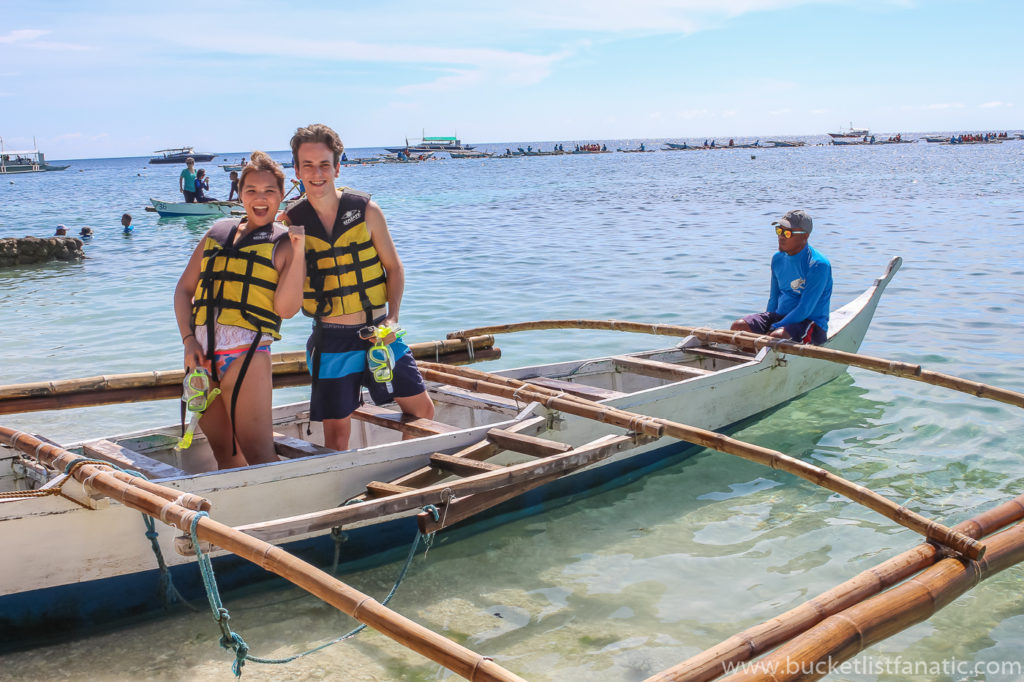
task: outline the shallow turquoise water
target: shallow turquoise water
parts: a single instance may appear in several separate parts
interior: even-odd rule
[[[1024,286],[1022,169],[1024,142],[961,148],[929,144],[530,158],[342,168],[342,182],[372,192],[386,215],[408,273],[402,320],[413,341],[442,338],[447,331],[496,322],[555,317],[617,318],[723,326],[742,313],[763,309],[775,237],[767,224],[787,209],[802,206],[815,217],[814,244],[834,262],[836,308],[863,290],[894,254],[906,260],[880,305],[862,350],[1024,392]],[[640,680],[916,544],[914,536],[875,514],[795,479],[721,454],[706,452],[638,482],[450,545],[442,541],[415,565],[392,607],[491,656],[528,679]],[[51,264],[0,271],[0,384],[176,367],[181,358],[170,298],[181,267],[209,222],[159,218],[142,210],[149,197],[174,198],[179,169],[147,166],[144,159],[76,161],[68,172],[16,177],[0,186],[0,236],[51,235],[57,222],[96,231],[82,264]],[[950,525],[1024,491],[1024,424],[1016,408],[853,369],[849,374],[743,429],[737,436],[817,463]],[[131,632],[80,640],[68,650],[38,650],[0,657],[0,678],[203,679],[229,675],[208,614],[175,616]],[[868,650],[857,660],[985,663],[1017,658],[1024,638],[1024,603],[1020,566],[990,579],[930,620]],[[348,622],[312,600],[277,591],[230,601],[234,626],[260,655],[285,655],[341,632]],[[246,667],[246,678],[439,679],[438,668],[366,632],[357,640],[284,667]],[[177,401],[5,417],[3,423],[62,440],[99,436],[177,421]],[[657,347],[658,338],[585,332],[539,332],[499,338],[502,367]],[[398,569],[392,565],[348,577],[356,587],[382,598]],[[300,317],[287,322],[280,350],[302,348],[309,323]],[[908,680],[899,673],[852,671],[831,679]],[[226,173],[209,163],[215,197],[226,195]],[[124,210],[135,215],[136,233],[124,238],[117,221]],[[304,389],[288,389],[277,400],[301,400]],[[939,674],[914,679],[983,679]],[[1022,678],[989,673],[987,681]]]

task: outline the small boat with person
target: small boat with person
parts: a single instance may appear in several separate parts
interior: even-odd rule
[[[44,154],[36,148],[29,150],[6,150],[0,137],[0,174],[16,174],[65,170],[71,165],[56,165],[47,163]]]
[[[196,152],[193,147],[180,147],[154,151],[154,156],[150,158],[148,163],[153,164],[184,164],[191,157],[196,163],[212,161],[216,156],[215,154]]]
[[[222,216],[227,217],[231,215],[233,211],[243,211],[241,203],[233,201],[216,201],[187,203],[183,202],[173,202],[150,198],[152,209],[162,217],[197,216]]]

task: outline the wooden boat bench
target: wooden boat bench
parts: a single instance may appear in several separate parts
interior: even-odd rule
[[[756,353],[750,353],[737,349],[728,351],[702,346],[696,346],[694,347],[687,347],[680,349],[685,353],[691,354],[703,358],[707,358],[712,360],[712,368],[717,364],[715,361],[722,361],[740,363],[746,363],[752,361],[756,357]]]
[[[275,452],[279,456],[290,459],[335,452],[333,449],[318,445],[300,438],[293,437],[274,432],[273,436]]]
[[[190,475],[184,471],[108,440],[102,439],[83,444],[83,454],[87,457],[108,462],[124,469],[131,469],[141,473],[151,480],[156,479],[170,478]]]
[[[713,371],[694,367],[689,367],[643,358],[627,356],[616,356],[611,358],[617,369],[649,377],[676,382],[714,373]]]
[[[529,383],[539,386],[556,390],[587,399],[597,401],[620,397],[628,394],[622,392],[548,377],[532,377],[523,380]]]
[[[432,420],[420,418],[397,411],[368,404],[356,408],[352,415],[354,419],[390,429],[396,430],[413,437],[418,437],[441,434],[462,430],[458,427]]]

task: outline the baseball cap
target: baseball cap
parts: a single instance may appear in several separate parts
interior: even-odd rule
[[[812,233],[812,221],[811,216],[802,210],[791,210],[784,215],[783,218],[772,223],[773,226],[779,226],[790,229],[803,231],[808,233]]]

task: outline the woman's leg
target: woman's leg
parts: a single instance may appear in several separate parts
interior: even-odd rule
[[[272,409],[272,370],[270,352],[254,352],[238,392],[234,415],[234,432],[238,447],[248,465],[279,461],[273,446]],[[244,356],[233,361],[221,381],[224,408],[229,411],[241,368],[244,364]]]

